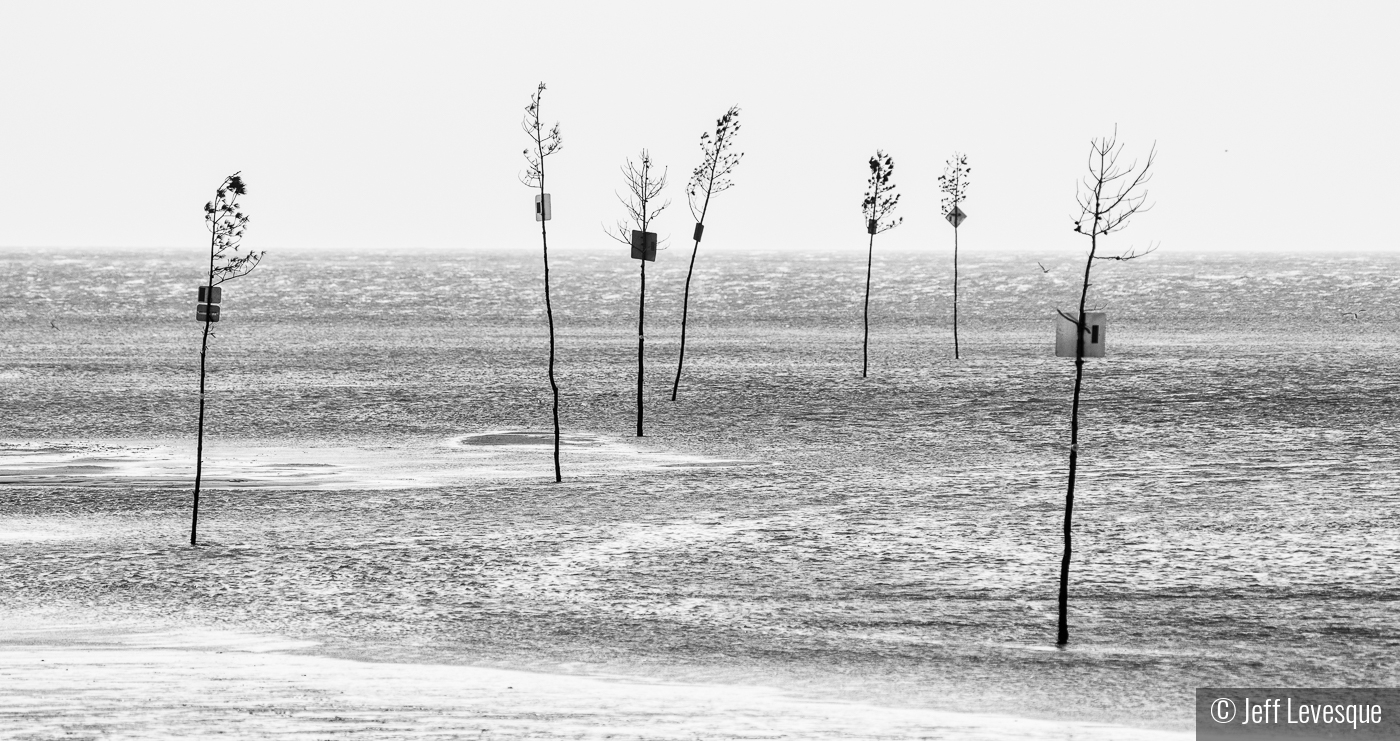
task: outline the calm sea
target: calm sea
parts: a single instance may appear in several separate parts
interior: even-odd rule
[[[325,654],[781,686],[817,697],[1189,729],[1195,686],[1397,686],[1400,669],[1400,257],[1379,255],[1185,255],[1165,250],[1133,263],[1099,263],[1089,303],[1108,312],[1108,358],[1087,363],[1068,651],[1053,650],[1073,362],[1053,357],[1053,310],[1075,306],[1082,255],[966,255],[961,268],[961,361],[952,359],[949,257],[941,252],[876,255],[871,302],[870,378],[859,377],[865,254],[701,254],[694,283],[686,370],[677,402],[670,401],[687,253],[677,247],[648,270],[646,438],[635,438],[637,264],[621,255],[558,251],[552,260],[566,483],[553,484],[549,448],[481,435],[550,429],[539,252],[328,254],[271,252],[256,273],[229,284],[210,354],[208,459],[213,480],[202,506],[200,549],[187,547],[190,454],[197,410],[199,251],[0,252],[0,614],[167,625],[224,626],[318,639]]]

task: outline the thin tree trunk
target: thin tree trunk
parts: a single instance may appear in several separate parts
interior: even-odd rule
[[[541,219],[543,251],[545,298],[550,340],[548,376],[553,395],[554,463],[556,482],[562,482],[560,459],[560,451],[561,439],[559,417],[559,391],[555,376],[555,362],[556,358],[555,335],[550,294],[549,272],[546,221]],[[541,176],[541,194],[543,194],[543,176]]]
[[[196,473],[194,487],[190,542],[192,546],[196,545],[197,533],[198,512],[202,474],[202,457],[205,411],[206,368],[207,346],[211,328],[212,296],[214,269],[214,254],[217,237],[217,222],[211,234],[210,256],[204,303],[207,307],[201,346],[200,365],[199,411],[197,435]]]
[[[689,290],[700,239],[696,237],[688,270],[683,297],[683,308],[679,356],[676,374],[674,381],[671,400],[675,401],[677,397],[678,387],[683,365],[685,351],[688,310],[688,298]],[[697,234],[701,233],[715,179],[715,170],[712,166],[706,192],[706,196],[697,225],[698,229]],[[718,146],[722,147],[723,143],[721,139]]]
[[[677,398],[678,388],[684,361],[688,312],[688,295],[696,257],[698,250],[699,240],[697,239],[694,244],[691,260],[687,274],[683,296],[683,307],[679,355],[677,369],[673,385],[671,400],[675,402]],[[701,223],[703,226],[703,214]]]
[[[869,248],[867,268],[867,276],[864,306],[864,324],[862,378],[867,377],[868,363],[868,313],[871,279],[871,271],[873,263],[873,238],[874,234],[872,233],[869,238]]]
[[[638,336],[638,364],[637,387],[637,429],[636,433],[638,437],[643,436],[643,391],[644,369],[644,320],[645,298],[645,238],[643,238],[643,259],[639,261],[641,265],[641,283],[639,309]]]
[[[955,225],[954,277],[953,294],[953,336],[955,347],[955,359],[960,358],[958,334],[958,229]],[[953,208],[957,208],[956,201]]]
[[[198,516],[201,486],[202,470],[202,455],[204,431],[205,409],[205,393],[207,344],[210,328],[210,322],[206,313],[206,317],[201,348],[200,361],[199,409],[198,420],[196,470],[194,485],[192,517],[190,535],[190,545],[196,545]],[[208,289],[206,289],[206,299],[208,296]]]
[[[1091,233],[1091,250],[1086,263],[1078,312],[1075,369],[1075,381],[1072,400],[1071,427],[1071,439],[1068,481],[1063,528],[1064,546],[1061,567],[1058,601],[1058,626],[1057,645],[1066,645],[1069,640],[1067,613],[1069,569],[1072,552],[1072,520],[1078,453],[1077,448],[1079,405],[1081,396],[1084,362],[1084,334],[1087,293],[1090,283],[1090,273],[1096,249],[1096,233]]]
[[[561,436],[559,418],[559,391],[555,376],[556,346],[550,289],[547,237],[547,221],[544,217],[543,203],[541,203],[540,221],[542,238],[545,300],[550,343],[548,369],[548,375],[553,397],[552,415],[554,430],[554,468],[557,482],[562,482],[560,459]],[[538,184],[541,202],[545,195],[544,151],[541,142],[541,134],[538,116],[538,108],[535,108],[535,130],[534,137],[538,159],[539,179]]]

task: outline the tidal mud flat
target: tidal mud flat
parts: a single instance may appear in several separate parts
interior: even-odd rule
[[[874,288],[871,378],[859,380],[858,263],[817,254],[765,270],[759,257],[733,257],[695,303],[682,397],[669,403],[668,337],[656,330],[647,438],[630,437],[635,332],[622,298],[636,276],[588,255],[562,256],[558,273],[565,483],[552,484],[548,448],[538,442],[549,405],[540,365],[545,337],[523,291],[537,266],[523,256],[421,257],[325,265],[288,258],[238,296],[241,327],[218,340],[207,457],[214,482],[201,511],[201,547],[187,547],[194,366],[185,276],[143,279],[109,288],[113,312],[50,322],[26,309],[102,282],[83,261],[7,256],[0,309],[16,328],[1,368],[9,414],[0,459],[0,582],[8,655],[20,663],[68,649],[70,671],[133,650],[159,653],[141,666],[188,665],[192,684],[209,651],[246,658],[248,708],[298,660],[329,676],[396,665],[406,675],[511,669],[567,678],[630,677],[635,686],[769,687],[771,728],[821,729],[796,707],[898,708],[923,718],[886,736],[943,733],[945,711],[1024,719],[1063,737],[1079,724],[1186,733],[1195,686],[1390,686],[1399,681],[1400,522],[1397,518],[1400,322],[1384,300],[1398,266],[1331,259],[1295,265],[1262,258],[1150,259],[1103,282],[1112,346],[1087,377],[1069,650],[1053,649],[1069,368],[1049,354],[1053,308],[1071,285],[1059,265],[1005,257],[966,264],[962,362],[948,358],[940,265],[914,258]],[[375,287],[322,314],[299,302],[311,279]],[[177,643],[181,631],[292,641],[272,652]],[[464,304],[437,313],[436,295],[470,284]],[[657,296],[671,296],[682,274],[658,268]],[[676,308],[658,298],[656,326],[672,326]],[[45,702],[88,686],[55,680]],[[133,253],[129,273],[170,263]],[[1361,322],[1333,308],[1373,306]],[[166,636],[132,649],[131,635]]]

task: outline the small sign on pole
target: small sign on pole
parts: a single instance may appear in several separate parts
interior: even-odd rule
[[[1098,311],[1085,311],[1084,316],[1084,345],[1083,358],[1098,358],[1105,357],[1106,328],[1106,312]],[[1075,322],[1060,314],[1056,314],[1056,357],[1075,358],[1077,351],[1077,336]]]
[[[535,195],[535,217],[537,222],[550,220],[552,215],[550,194],[545,193]]]
[[[954,206],[954,208],[945,218],[955,229],[959,227],[962,222],[968,217],[958,206]]]
[[[196,320],[202,322],[218,322],[220,319],[220,307],[216,304],[204,304],[202,303],[197,305],[197,311]]]
[[[870,219],[868,222],[868,232],[871,236],[877,233],[878,221],[874,219]]]
[[[217,286],[199,286],[198,291],[198,303],[217,304],[221,303],[221,287]]]
[[[656,233],[631,230],[631,258],[649,261],[655,261],[657,248],[657,237]]]
[[[702,241],[701,240],[704,228],[704,224],[696,222],[695,229],[694,228],[693,239],[696,242]]]

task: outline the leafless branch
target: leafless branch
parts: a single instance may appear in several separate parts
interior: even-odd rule
[[[668,167],[660,175],[656,174],[648,151],[644,149],[640,155],[640,166],[629,158],[621,168],[629,195],[625,197],[615,193],[627,212],[627,218],[616,223],[615,231],[605,228],[609,236],[627,245],[631,244],[630,230],[648,231],[649,224],[671,204],[669,200],[658,206],[653,205],[667,184]],[[629,220],[634,226],[629,227]]]
[[[1092,311],[1102,311],[1111,307],[1107,305],[1099,305],[1091,309],[1085,311],[1086,316],[1083,320],[1079,319],[1056,307],[1057,314],[1068,321],[1077,325],[1083,331],[1088,331],[1087,314]]]
[[[1146,184],[1151,180],[1157,152],[1155,142],[1141,168],[1136,160],[1125,166],[1119,164],[1124,146],[1117,142],[1116,127],[1113,135],[1092,140],[1088,161],[1089,173],[1080,183],[1075,197],[1081,213],[1074,223],[1074,231],[1089,236],[1101,236],[1124,229],[1134,215],[1148,211],[1152,206],[1147,204]]]
[[[1144,257],[1154,252],[1160,247],[1160,243],[1152,243],[1145,249],[1139,250],[1135,247],[1130,247],[1128,251],[1115,255],[1107,255],[1095,254],[1092,259],[1115,261],[1128,261]]]
[[[544,184],[543,159],[562,148],[562,139],[557,121],[547,132],[543,128],[539,115],[542,94],[546,87],[544,82],[540,82],[536,91],[531,97],[531,102],[525,109],[525,115],[521,123],[521,129],[532,139],[532,148],[522,151],[527,163],[526,171],[518,176],[521,182],[529,187],[543,190]]]

